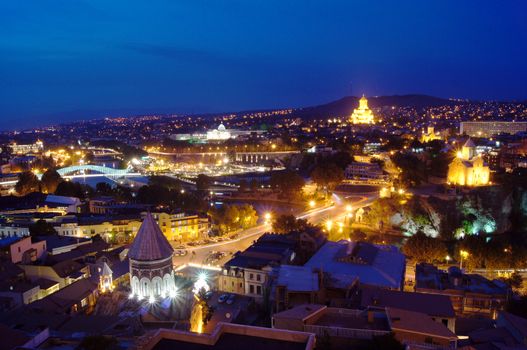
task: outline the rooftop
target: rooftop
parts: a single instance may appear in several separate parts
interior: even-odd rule
[[[131,246],[128,255],[130,259],[141,261],[145,261],[162,260],[171,257],[173,253],[173,249],[165,236],[161,231],[159,227],[150,213],[147,213]]]
[[[508,287],[500,281],[490,280],[478,274],[467,274],[463,273],[456,267],[451,267],[448,271],[440,270],[435,266],[428,264],[419,264],[416,268],[416,288],[439,290],[456,290],[475,293],[502,295],[508,293]]]
[[[257,327],[242,325],[219,323],[212,334],[201,334],[165,329],[160,329],[151,341],[143,348],[147,350],[171,350],[175,349],[182,350],[230,350],[240,348],[248,348],[252,350],[311,350],[314,345],[314,335],[309,333]]]
[[[304,292],[314,291],[318,291],[319,287],[318,274],[312,271],[312,269],[308,267],[287,265],[281,265],[278,272],[277,285],[280,286],[286,286],[289,291]]]
[[[450,298],[444,295],[420,293],[414,292],[405,292],[365,286],[361,288],[361,297],[360,304],[362,308],[366,308],[370,306],[381,307],[395,307],[406,310],[424,313],[430,316],[451,317],[455,317],[455,313]]]
[[[395,289],[399,289],[402,284],[405,267],[405,257],[396,247],[387,245],[377,245],[364,242],[355,243],[346,241],[341,241],[337,242],[327,242],[304,266],[319,269],[325,273],[329,273],[334,276],[338,275],[343,276],[354,276],[358,277],[361,284],[385,287]]]
[[[386,311],[390,321],[391,329],[395,331],[403,331],[407,332],[431,335],[432,336],[457,340],[456,335],[449,330],[446,326],[441,323],[435,321],[430,317],[422,313],[393,308],[387,308]]]

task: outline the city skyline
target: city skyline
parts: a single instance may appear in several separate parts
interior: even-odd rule
[[[2,83],[0,99],[0,120],[11,129],[113,115],[134,115],[154,113],[205,113],[314,106],[349,95],[368,96],[419,93],[447,98],[451,97],[481,100],[527,100],[527,70],[521,60],[527,52],[527,26],[523,14],[527,6],[519,1],[505,6],[492,2],[445,2],[438,4],[402,2],[396,5],[385,2],[366,4],[359,2],[291,2],[284,4],[276,2],[166,3],[158,7],[133,3],[125,7],[121,2],[55,2],[43,4],[2,3],[2,38],[0,42]]]

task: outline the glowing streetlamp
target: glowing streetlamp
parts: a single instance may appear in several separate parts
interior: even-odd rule
[[[271,213],[268,212],[264,214],[264,224],[269,224],[271,220],[272,216]]]
[[[310,200],[312,201],[309,201],[309,205],[312,209],[313,208],[316,206],[316,202],[314,200]]]
[[[470,255],[468,251],[464,250],[460,250],[460,269],[462,269],[463,263],[463,259],[467,259],[469,255]]]
[[[327,220],[326,223],[326,228],[328,231],[332,231],[331,230],[333,226],[333,224],[332,220]]]

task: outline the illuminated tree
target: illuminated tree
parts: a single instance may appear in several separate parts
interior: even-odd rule
[[[423,232],[419,232],[408,238],[402,249],[403,253],[408,257],[417,263],[425,262],[428,263],[443,261],[448,254],[447,248],[443,242],[438,239],[427,236]]]
[[[312,226],[304,219],[298,219],[293,215],[280,215],[272,222],[273,231],[279,233],[288,233],[292,231],[303,231]]]

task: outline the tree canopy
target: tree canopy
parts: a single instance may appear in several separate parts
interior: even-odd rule
[[[294,231],[303,231],[312,226],[304,219],[298,219],[293,215],[280,215],[272,222],[273,231],[279,233],[288,233]]]
[[[39,191],[41,190],[41,186],[40,182],[37,177],[32,171],[27,171],[20,173],[18,180],[15,186],[15,190],[18,194],[22,196],[30,193]]]
[[[58,186],[63,180],[59,173],[55,170],[55,169],[51,168],[47,170],[46,170],[42,176],[41,181],[43,191],[44,190],[48,193],[55,193],[56,190]]]
[[[408,239],[402,249],[403,253],[411,259],[418,263],[422,262],[431,263],[443,261],[448,254],[447,246],[439,239],[427,236],[423,232],[419,232],[408,238]]]

